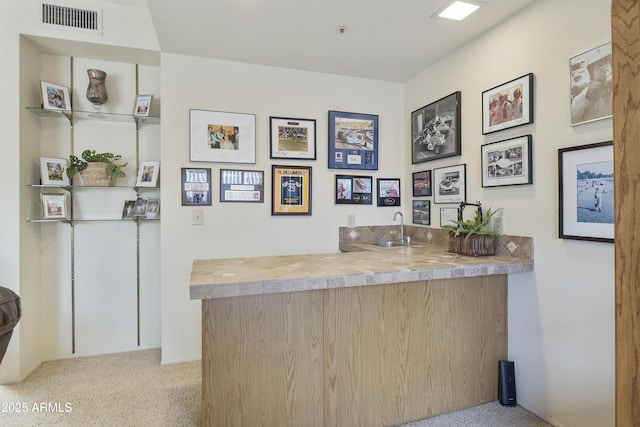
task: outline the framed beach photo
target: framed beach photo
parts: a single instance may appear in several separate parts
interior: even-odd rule
[[[413,200],[413,205],[412,209],[413,215],[413,223],[423,225],[430,225],[430,200]]]
[[[430,196],[432,195],[432,173],[430,169],[426,171],[416,172],[412,173],[413,191],[413,197]]]
[[[191,109],[189,113],[190,117],[190,161],[195,162],[249,163],[255,164],[256,134],[255,115],[251,114],[233,113]]]
[[[42,103],[43,109],[56,110],[71,110],[71,101],[69,89],[68,87],[59,85],[52,83],[41,81]]]
[[[482,177],[482,186],[487,187],[506,186],[510,185],[529,184],[533,183],[532,164],[532,139],[531,135],[523,136],[487,144],[481,145]]]
[[[43,219],[67,219],[67,199],[66,194],[55,194],[41,193],[41,199],[43,211]]]
[[[610,243],[614,243],[614,179],[613,146],[612,141],[604,142],[558,149],[559,184],[559,237],[565,239],[585,240]]]
[[[311,188],[312,168],[299,166],[286,166],[272,165],[272,215],[311,215]]]
[[[134,116],[141,117],[145,117],[149,116],[152,98],[153,98],[153,95],[137,95],[135,104],[134,109]]]
[[[289,159],[312,160],[316,160],[316,120],[310,119],[303,119],[276,117],[270,117],[270,129],[271,159]]]
[[[225,169],[224,169],[220,169],[220,202],[249,202],[264,203],[264,171]]]
[[[335,180],[335,204],[372,204],[372,176],[367,176],[336,175]]]
[[[610,42],[570,58],[570,125],[572,126],[613,116],[612,115],[612,45]]]
[[[401,206],[400,179],[396,178],[391,179],[387,178],[377,178],[377,206]]]
[[[158,179],[159,171],[159,161],[150,161],[148,162],[142,162],[140,163],[135,186],[138,187],[156,187]]]
[[[458,165],[434,169],[434,193],[435,191],[434,203],[438,204],[449,203],[458,203],[466,200],[466,163]]]
[[[329,111],[329,168],[340,169],[353,169],[378,170],[378,115],[333,111]]]
[[[412,112],[411,117],[411,151],[413,164],[454,156],[461,155],[461,92],[458,91]]]
[[[181,168],[181,180],[182,206],[211,206],[212,202],[211,191],[212,193],[211,180],[211,168]]]
[[[530,73],[482,92],[482,133],[486,134],[506,129],[533,123],[533,89],[534,75]]]
[[[40,157],[41,183],[42,185],[65,186],[69,186],[69,179],[66,173],[67,165],[67,159],[58,158]]]

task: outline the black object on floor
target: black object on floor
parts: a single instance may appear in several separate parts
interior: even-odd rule
[[[507,406],[513,406],[517,405],[516,390],[515,371],[514,362],[505,360],[501,360],[499,363],[499,400],[502,405]]]

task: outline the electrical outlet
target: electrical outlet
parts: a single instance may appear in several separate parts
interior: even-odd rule
[[[493,222],[493,231],[499,234],[503,234],[503,219],[500,215],[500,217],[494,217],[492,218]]]
[[[195,225],[203,225],[203,210],[201,209],[194,209],[192,212],[192,224]]]

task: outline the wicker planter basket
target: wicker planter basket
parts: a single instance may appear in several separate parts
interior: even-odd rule
[[[113,186],[113,175],[107,175],[106,171],[107,163],[101,162],[87,162],[87,168],[78,173],[82,181],[83,185],[88,186]]]
[[[475,234],[465,241],[466,234],[459,234],[457,237],[453,232],[449,232],[449,252],[452,252],[464,255],[473,256],[489,256],[495,254],[495,235],[479,235]]]

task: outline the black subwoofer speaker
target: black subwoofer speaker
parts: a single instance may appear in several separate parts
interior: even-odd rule
[[[509,406],[517,406],[515,373],[514,362],[510,361],[502,360],[499,363],[499,400],[502,405]]]

